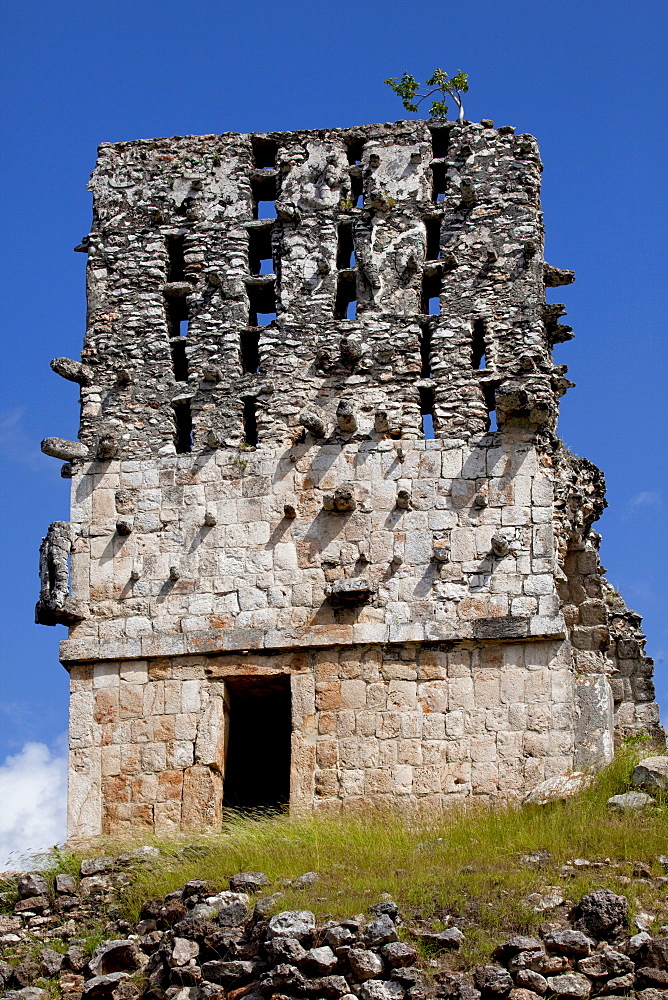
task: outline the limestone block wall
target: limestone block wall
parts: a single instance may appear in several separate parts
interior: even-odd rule
[[[220,828],[229,712],[225,685],[232,678],[289,675],[291,683],[291,720],[290,807],[295,812],[313,809],[329,812],[375,804],[403,808],[438,809],[465,796],[517,798],[540,781],[573,768],[573,678],[567,642],[356,645],[290,653],[173,657],[72,666],[70,805],[69,828],[80,836],[127,833],[140,827],[164,830]]]
[[[437,440],[363,442],[343,446],[306,443],[282,452],[260,444],[254,452],[215,451],[201,456],[167,456],[151,461],[125,460],[83,465],[72,481],[72,522],[78,529],[71,560],[72,595],[90,610],[84,620],[73,626],[61,652],[67,662],[226,650],[329,645],[342,642],[387,642],[474,638],[485,639],[566,636],[554,580],[555,557],[552,524],[553,471],[541,463],[535,447],[520,430],[482,436],[466,445]],[[331,591],[337,584],[362,577],[369,582],[369,595],[350,606],[335,603]],[[330,510],[331,498],[345,486],[355,510]]]

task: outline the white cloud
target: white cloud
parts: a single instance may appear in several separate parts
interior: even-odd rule
[[[0,869],[23,868],[21,857],[39,852],[64,841],[66,834],[67,757],[61,746],[52,752],[44,743],[27,742],[19,753],[7,757],[0,769]]]
[[[656,491],[643,491],[632,497],[628,504],[629,508],[634,509],[641,507],[660,507],[662,501],[661,494]]]

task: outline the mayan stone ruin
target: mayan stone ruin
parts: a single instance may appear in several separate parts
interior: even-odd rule
[[[456,125],[437,119],[303,132],[190,136],[102,145],[93,178],[94,223],[79,249],[88,254],[88,314],[82,360],[54,359],[53,371],[81,386],[80,441],[48,438],[42,450],[62,460],[72,488],[70,522],[54,522],[42,544],[37,621],[70,626],[60,656],[71,677],[69,835],[220,828],[224,809],[262,806],[331,812],[372,804],[439,809],[460,798],[520,798],[545,779],[605,763],[622,737],[642,730],[663,739],[640,619],[604,579],[593,525],[605,507],[603,476],[593,464],[568,452],[556,436],[558,400],[571,384],[551,348],[572,336],[561,305],[546,304],[544,288],[569,284],[575,275],[544,262],[539,151],[534,137],[486,122]]]

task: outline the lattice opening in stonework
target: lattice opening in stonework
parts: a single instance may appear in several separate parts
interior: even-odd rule
[[[252,275],[262,275],[274,272],[272,241],[272,224],[268,222],[266,226],[259,226],[249,230],[249,268]]]
[[[276,218],[276,210],[275,203],[277,195],[277,180],[275,172],[267,172],[267,175],[257,174],[251,179],[251,187],[253,203],[253,219],[265,219]]]
[[[193,441],[193,433],[191,407],[189,401],[182,401],[173,404],[174,419],[175,425],[175,436],[174,441],[177,453],[185,454],[192,451]]]
[[[432,153],[434,158],[439,159],[447,157],[449,151],[450,141],[450,128],[430,128],[432,144]]]
[[[259,330],[246,330],[241,333],[240,342],[240,352],[242,369],[244,373],[248,373],[255,374],[259,372],[260,366],[259,343]]]
[[[426,439],[434,439],[436,430],[435,409],[435,390],[428,387],[419,388],[422,432]]]
[[[257,402],[255,397],[246,397],[243,401],[243,416],[244,442],[248,447],[256,446],[258,442],[257,413]]]
[[[339,271],[337,278],[337,285],[334,314],[336,319],[352,319],[356,318],[357,312],[357,290],[356,273],[354,269]]]
[[[276,160],[278,149],[278,143],[274,140],[267,138],[258,136],[254,136],[251,140],[254,166],[259,169],[272,169],[276,168]]]
[[[486,326],[484,320],[480,319],[476,319],[473,323],[471,339],[471,362],[473,370],[482,370],[487,368],[487,349]]]
[[[432,202],[437,203],[444,201],[447,188],[447,181],[446,164],[442,162],[432,162],[431,166],[432,174]]]
[[[440,296],[442,284],[442,278],[440,273],[425,274],[422,279],[420,312],[424,315],[440,315]]]
[[[249,326],[258,327],[268,326],[276,317],[276,301],[275,286],[272,280],[261,284],[247,286],[247,291],[249,302]]]
[[[337,229],[337,269],[349,269],[356,266],[356,260],[354,248],[353,231],[352,223],[341,223]]]
[[[425,219],[426,241],[426,261],[433,261],[439,260],[441,256],[440,236],[441,226],[441,219],[437,217]]]

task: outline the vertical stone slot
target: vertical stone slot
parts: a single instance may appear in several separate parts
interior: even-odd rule
[[[443,201],[445,198],[447,184],[446,163],[431,163],[432,176],[432,202],[437,203]]]
[[[188,453],[192,451],[193,440],[192,437],[192,420],[190,402],[188,401],[173,403],[174,418],[175,422],[175,444],[177,453]]]
[[[351,191],[351,199],[353,207],[359,207],[363,197],[363,183],[361,162],[363,154],[364,144],[364,139],[349,141],[346,145],[347,158],[350,166],[357,169],[350,171]]]
[[[362,159],[364,144],[364,138],[349,140],[346,144],[346,148],[348,163],[352,165],[360,164]]]
[[[450,141],[450,128],[431,128],[432,151],[433,157],[439,159],[447,157],[449,151]]]
[[[484,320],[480,319],[476,319],[473,324],[471,344],[472,358],[472,368],[475,370],[482,370],[487,368],[486,330]]]
[[[426,239],[426,257],[427,261],[435,261],[440,259],[441,253],[440,239],[441,223],[441,219],[437,217],[425,219]]]
[[[290,785],[291,731],[291,706],[289,677],[263,677],[261,685],[249,678],[228,678],[226,682],[230,700],[229,731],[224,780],[223,807],[239,810],[281,810],[289,803]]]
[[[274,140],[258,136],[254,136],[251,140],[254,166],[260,169],[275,169],[278,149],[278,143]]]
[[[188,312],[187,299],[183,296],[165,296],[165,304],[168,332],[170,338],[186,337],[188,333]]]
[[[263,284],[246,285],[249,302],[249,323],[250,327],[267,326],[272,322],[276,315],[276,302],[275,287],[273,281],[269,281]]]
[[[496,419],[495,396],[496,385],[493,383],[483,383],[482,388],[483,394],[487,411],[487,425],[486,430],[489,432],[494,432],[498,430],[498,427]]]
[[[185,280],[184,236],[168,236],[166,242],[168,257],[168,265],[167,282],[177,282]]]
[[[249,270],[252,275],[260,275],[274,272],[272,248],[272,223],[249,230]]]
[[[170,345],[173,369],[176,381],[184,382],[188,382],[188,363],[186,353],[186,345],[185,338],[178,339],[174,338]]]
[[[421,303],[420,310],[423,315],[440,315],[440,297],[442,281],[440,273],[423,273],[421,295]]]
[[[420,326],[421,333],[420,336],[421,378],[432,378],[431,362],[432,348],[432,329],[430,324],[425,323]]]
[[[337,285],[334,315],[336,319],[352,319],[356,318],[357,312],[357,303],[356,276],[354,270],[350,269],[339,272],[337,280]]]
[[[431,388],[420,388],[419,392],[420,396],[420,403],[422,422],[422,431],[426,439],[434,439],[436,426],[434,409],[435,403],[435,391]]]
[[[337,235],[337,269],[349,269],[356,266],[356,261],[354,252],[353,229],[351,223],[343,223],[338,226]]]
[[[257,422],[257,403],[255,397],[246,397],[243,401],[243,418],[244,436],[245,444],[249,446],[256,446],[258,441]]]
[[[277,195],[277,179],[273,171],[265,176],[259,171],[251,178],[251,187],[253,203],[253,219],[262,219],[276,218],[275,202]]]
[[[240,349],[242,369],[244,373],[248,373],[255,374],[259,372],[260,365],[259,346],[259,332],[256,330],[248,330],[241,333]]]

